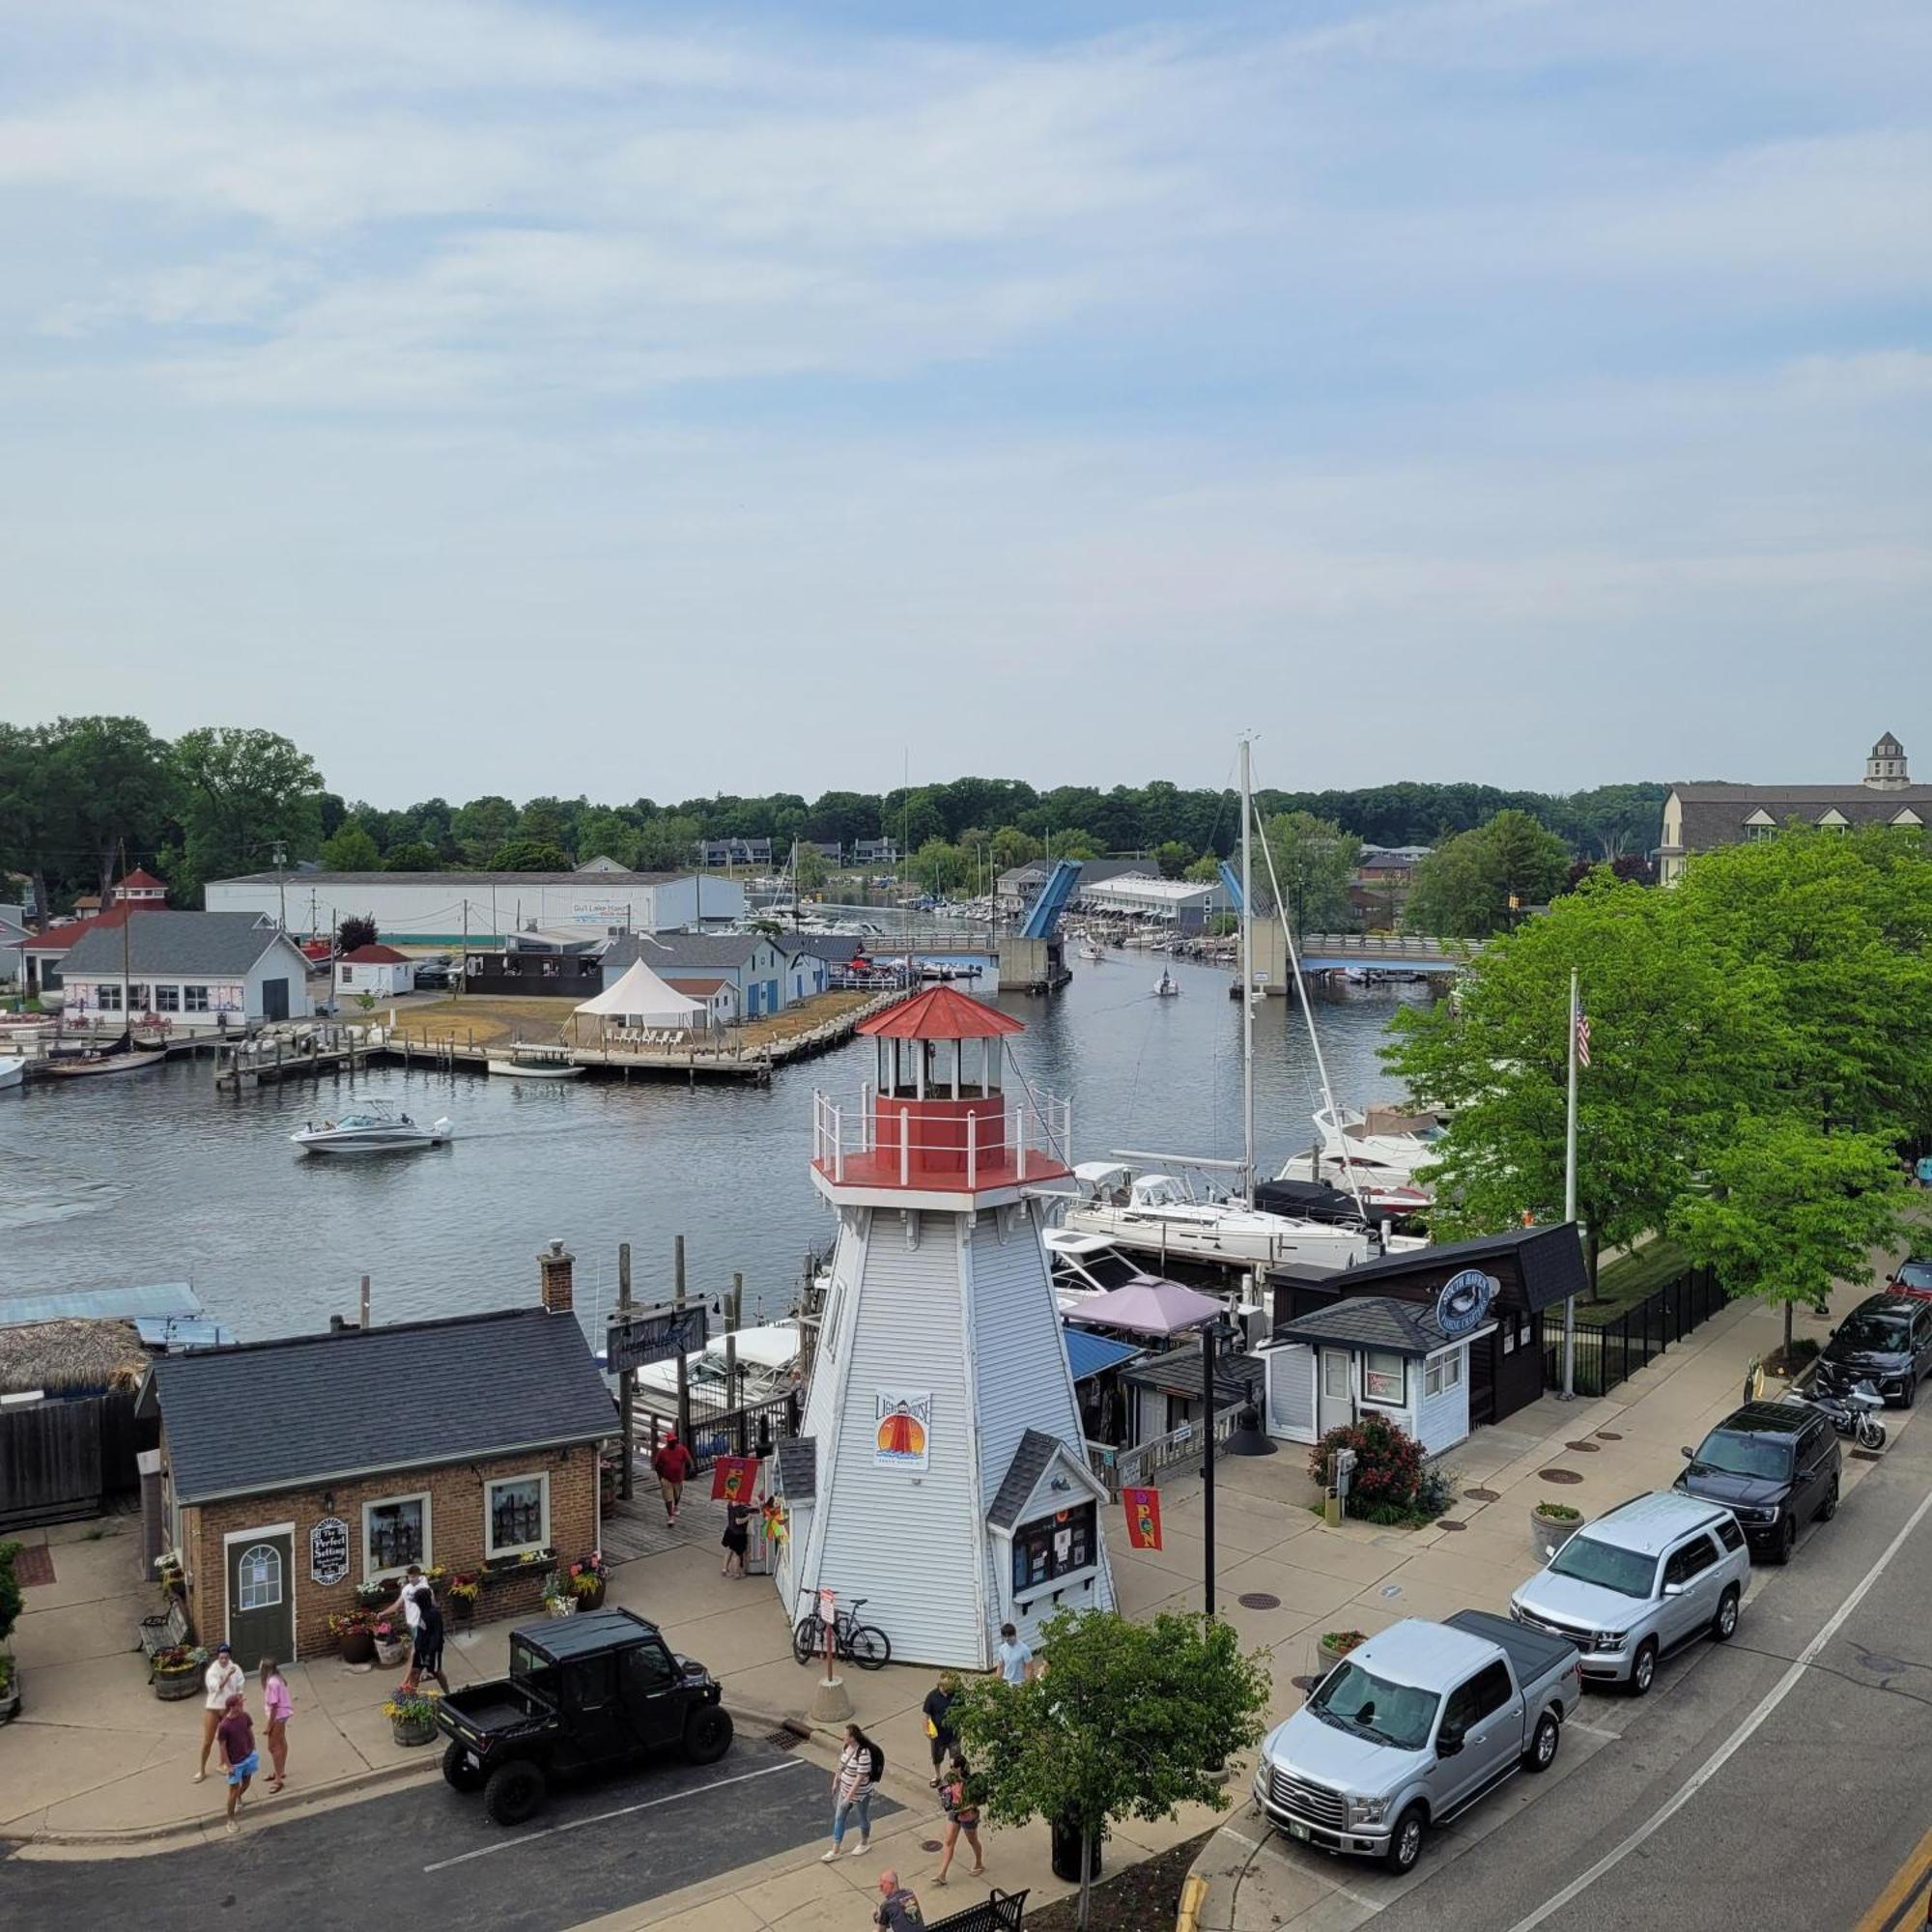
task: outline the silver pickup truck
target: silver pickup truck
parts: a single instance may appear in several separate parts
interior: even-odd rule
[[[1554,1760],[1563,1721],[1581,1698],[1580,1672],[1574,1645],[1489,1613],[1463,1609],[1440,1624],[1412,1618],[1396,1624],[1355,1648],[1326,1675],[1300,1711],[1264,1739],[1254,1786],[1255,1799],[1268,1820],[1294,1838],[1333,1853],[1378,1858],[1399,1874],[1413,1868],[1427,1827],[1444,1824],[1521,1769],[1542,1772]]]

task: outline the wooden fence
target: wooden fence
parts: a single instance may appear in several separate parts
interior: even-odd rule
[[[157,1425],[135,1421],[131,1391],[112,1391],[51,1399],[0,1411],[0,1530],[76,1520],[99,1514],[113,1494],[138,1489],[137,1450],[156,1446]]]

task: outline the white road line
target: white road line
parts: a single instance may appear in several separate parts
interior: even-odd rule
[[[1513,1926],[1508,1932],[1530,1932],[1572,1902],[1683,1808],[1768,1719],[1879,1579],[1903,1546],[1932,1509],[1932,1492],[1928,1492],[1864,1577],[1730,1738],[1647,1821],[1576,1879]]]
[[[1566,1733],[1577,1733],[1593,1737],[1608,1742],[1622,1741],[1623,1734],[1582,1722],[1573,1718],[1565,1721],[1563,1728]]]
[[[803,1767],[803,1760],[789,1759],[784,1762],[694,1787],[582,1819],[573,1820],[513,1838],[500,1839],[490,1844],[422,1867],[427,1875],[474,1860],[536,1842],[544,1838],[610,1821],[737,1784]]]

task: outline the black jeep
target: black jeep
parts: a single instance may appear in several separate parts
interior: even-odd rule
[[[497,1825],[518,1825],[537,1811],[554,1777],[614,1767],[674,1747],[692,1764],[713,1764],[732,1744],[733,1721],[721,1703],[721,1689],[702,1665],[670,1653],[656,1626],[627,1609],[611,1608],[517,1628],[510,1635],[510,1676],[451,1693],[437,1701],[437,1725],[451,1739],[441,1759],[444,1777],[458,1791],[483,1790],[486,1812]]]

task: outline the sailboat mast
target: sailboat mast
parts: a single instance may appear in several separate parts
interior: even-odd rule
[[[1238,755],[1241,803],[1239,958],[1243,1084],[1243,1147],[1242,1194],[1246,1205],[1253,1207],[1256,1166],[1255,1108],[1253,1066],[1253,989],[1251,851],[1252,802],[1250,742],[1245,736],[1239,741]]]

